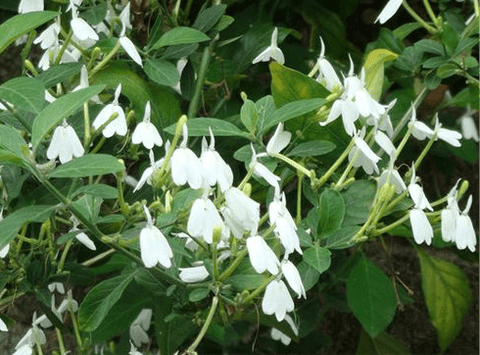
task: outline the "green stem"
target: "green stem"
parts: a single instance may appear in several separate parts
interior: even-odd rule
[[[216,40],[214,38],[209,45],[205,47],[202,58],[194,91],[194,94],[188,108],[188,113],[187,115],[189,119],[193,118],[196,113],[198,109],[199,101],[208,68],[211,59],[213,48],[215,44]]]
[[[277,158],[285,162],[294,168],[298,171],[309,177],[312,181],[315,180],[315,175],[314,171],[310,171],[295,161],[287,157],[282,154],[274,152],[268,154],[271,156]]]
[[[434,132],[428,143],[422,151],[421,153],[416,160],[414,166],[416,171],[425,157],[428,152],[432,146],[437,137],[437,132]]]
[[[248,249],[242,249],[244,250],[240,251],[236,258],[233,262],[219,277],[219,281],[222,282],[226,280],[237,268],[248,253]]]
[[[423,0],[423,3],[425,8],[433,23],[437,28],[439,31],[440,29],[440,25],[438,19],[435,15],[428,0]]]
[[[479,5],[479,1],[477,0],[472,0],[474,8],[476,18],[477,16],[477,19],[480,15]]]
[[[63,271],[64,264],[70,248],[73,243],[73,238],[69,239],[62,253],[62,255],[58,265],[57,272],[57,273],[61,273],[62,269]]]
[[[78,322],[74,313],[71,308],[71,306],[70,305],[68,310],[72,321],[74,332],[78,347],[81,349],[83,346],[83,344],[79,329]]]
[[[98,261],[99,261],[106,257],[115,252],[115,250],[114,249],[110,249],[80,264],[85,267],[86,267],[90,266]]]
[[[98,152],[103,146],[106,140],[106,139],[103,135],[100,140],[95,147],[91,150],[90,154],[94,154]]]
[[[56,59],[55,57],[54,65],[58,65],[60,63],[61,59],[67,48],[71,40],[73,33],[73,32],[71,29],[70,31],[67,35],[62,46],[57,54]]]
[[[118,194],[118,200],[121,211],[124,216],[127,217],[129,213],[129,209],[125,202],[124,197],[124,193],[123,184],[122,180],[120,176],[116,175]],[[122,175],[122,172],[118,173]]]
[[[406,215],[402,217],[398,220],[380,229],[375,230],[372,234],[372,235],[377,236],[386,233],[392,229],[402,224],[407,220],[409,219],[409,213],[406,214]]]
[[[84,112],[84,148],[87,152],[88,151],[90,143],[91,138],[90,127],[90,122],[89,113],[88,102],[85,102],[83,106]]]
[[[35,343],[37,350],[38,355],[43,355],[43,350],[42,352],[41,346],[39,341],[36,341]]]
[[[189,347],[186,351],[187,354],[196,354],[195,351],[196,348],[199,344],[205,335],[213,319],[213,317],[217,309],[219,299],[217,295],[216,294],[213,298],[211,307],[210,308],[208,315],[204,323],[200,332],[195,340]]]
[[[108,54],[89,72],[89,78],[93,77],[97,72],[103,68],[113,56],[117,53],[121,46],[119,39],[116,44]]]
[[[406,1],[407,0],[404,0],[402,3],[403,6],[412,17],[417,21],[432,35],[437,33],[438,32],[437,29],[431,26],[427,23],[410,7]]]
[[[250,304],[253,300],[255,298],[268,286],[268,284],[276,278],[276,275],[271,275],[271,276],[263,281],[261,285],[260,285],[241,302],[246,305]]]
[[[304,176],[303,174],[299,173],[297,173],[298,177],[297,194],[296,219],[295,221],[297,225],[301,222],[302,218],[302,194],[303,196],[302,189],[302,184]]]
[[[394,142],[395,138],[399,135],[404,126],[407,124],[411,117],[413,110],[419,106],[419,105],[423,100],[426,96],[429,90],[425,87],[423,87],[421,91],[418,95],[414,102],[412,104],[409,109],[404,115],[397,126],[396,127],[390,141]]]
[[[66,354],[66,351],[63,339],[62,334],[60,330],[61,329],[55,328],[56,330],[57,338],[60,350],[60,354],[62,355]]]
[[[11,106],[7,102],[0,98],[0,102],[22,125],[28,133],[31,133],[31,129],[30,128],[24,119],[19,115],[18,114],[15,109]]]
[[[25,295],[25,292],[21,291],[11,296],[6,297],[0,300],[0,310],[3,310],[4,307],[8,307],[9,305],[13,304],[15,300]]]

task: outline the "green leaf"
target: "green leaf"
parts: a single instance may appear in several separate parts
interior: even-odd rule
[[[287,103],[281,107],[265,118],[262,129],[262,132],[265,133],[272,127],[277,125],[279,123],[292,119],[310,112],[321,107],[326,103],[326,100],[321,98],[315,98],[313,99],[301,100]]]
[[[361,227],[349,226],[347,227],[343,227],[326,235],[325,239],[322,240],[324,247],[331,249],[343,249],[348,248],[354,245],[354,244],[351,240],[359,230]]]
[[[27,33],[45,23],[56,17],[59,13],[51,11],[40,11],[36,12],[31,12],[14,16],[3,23],[0,27],[0,54],[11,44],[22,35]]]
[[[395,60],[398,56],[398,54],[386,49],[375,49],[367,54],[364,66],[365,70],[365,77],[366,89],[374,99],[379,100],[382,94],[382,90],[384,79],[384,64],[389,61]]]
[[[107,13],[108,6],[107,8],[107,3],[102,3],[104,4],[99,4],[95,6],[91,7],[87,10],[81,13],[80,12],[80,17],[84,19],[91,25],[96,25],[103,21],[106,17]]]
[[[270,69],[272,80],[271,90],[278,108],[290,102],[295,101],[313,98],[325,98],[331,93],[315,80],[302,73],[284,66],[278,63],[270,63]]]
[[[76,178],[107,174],[111,173],[115,173],[125,168],[123,164],[119,162],[117,158],[113,156],[104,154],[91,154],[76,158],[69,162],[58,167],[54,172],[50,174],[50,177],[65,178]]]
[[[193,202],[193,201],[201,196],[201,191],[197,189],[192,189],[188,188],[183,190],[182,190],[178,193],[175,196],[172,203],[172,211],[177,214],[181,211],[189,207]]]
[[[134,274],[130,274],[126,275],[122,275],[108,279],[100,283],[90,290],[90,291],[84,299],[79,309],[78,316],[79,325],[81,330],[87,332],[91,332],[97,329],[105,318],[107,314],[121,297],[127,287],[133,279]]]
[[[300,274],[305,290],[306,291],[310,290],[311,288],[315,286],[319,279],[320,275],[320,274],[314,267],[310,266],[307,262],[303,261],[298,264],[297,268]]]
[[[345,214],[345,204],[343,199],[339,192],[333,189],[327,188],[322,193],[319,200],[320,216],[318,228],[318,232],[322,234],[339,229],[342,224]]]
[[[46,205],[36,205],[24,207],[15,211],[0,221],[0,250],[9,243],[15,237],[17,233],[19,228],[28,222],[42,222],[47,219],[50,214],[52,210],[52,206]]]
[[[88,194],[106,199],[116,199],[118,196],[118,190],[114,187],[103,184],[94,184],[90,185],[86,185],[81,187],[76,190],[74,194],[76,195],[81,194]]]
[[[264,126],[265,122],[265,119],[273,113],[276,109],[275,100],[274,102],[273,96],[269,95],[267,95],[258,100],[255,104],[256,106],[258,117],[258,121],[257,126],[259,129]]]
[[[219,5],[212,6],[206,9],[201,11],[192,26],[193,28],[205,33],[212,29],[222,16],[225,11],[227,6],[223,4]]]
[[[202,300],[208,296],[210,292],[211,291],[207,288],[196,288],[189,293],[188,298],[190,302],[197,302]]]
[[[152,47],[152,50],[155,50],[165,46],[169,46],[173,45],[184,44],[196,43],[210,40],[210,37],[199,31],[195,29],[181,26],[173,28],[164,34],[160,38]]]
[[[439,86],[442,80],[436,75],[436,71],[435,70],[431,70],[425,77],[424,81],[427,88],[431,90],[433,90]]]
[[[82,63],[64,63],[57,65],[51,67],[47,70],[41,73],[37,76],[35,78],[43,83],[46,88],[48,88],[52,86],[62,82],[74,76],[79,74],[81,69]]]
[[[443,24],[442,28],[441,37],[442,42],[445,47],[446,47],[448,55],[452,55],[454,52],[458,44],[459,40],[458,34],[447,24]]]
[[[243,132],[237,127],[231,123],[224,120],[213,118],[199,117],[201,118],[197,118],[191,119],[187,121],[188,132],[189,136],[193,137],[198,136],[209,136],[209,127],[211,128],[214,135],[217,136],[231,136],[248,137],[247,133]],[[173,135],[175,131],[175,123],[164,130]]]
[[[318,271],[320,274],[329,269],[331,262],[331,253],[328,249],[320,247],[321,246],[316,246],[311,247],[304,252],[303,256],[303,260]]]
[[[468,281],[463,271],[457,266],[449,262],[437,257],[425,254],[421,249],[417,249],[417,253],[419,258],[422,278],[422,287],[431,321],[437,331],[438,337],[438,342],[442,352],[444,352],[460,332],[463,322],[463,318],[470,308],[472,297]]]
[[[363,327],[370,337],[374,338],[383,331],[392,322],[396,308],[396,298],[392,283],[385,273],[369,260],[362,256],[357,262],[351,271],[347,281],[347,301],[350,308]]]
[[[26,152],[28,152],[28,148],[27,144],[18,131],[14,128],[10,126],[4,125],[0,125],[0,148],[9,152],[13,154],[17,157],[23,161]]]
[[[318,156],[322,155],[327,154],[335,149],[336,147],[334,143],[327,141],[318,140],[302,143],[296,146],[288,155],[289,156],[305,157]]]
[[[407,23],[399,27],[393,31],[393,32],[398,38],[402,40],[409,35],[409,34],[417,29],[421,28],[422,26],[423,25],[418,22],[415,22],[411,23]]]
[[[71,115],[89,99],[103,90],[104,86],[96,85],[98,86],[93,86],[70,93],[59,98],[55,101],[44,108],[34,120],[32,130],[32,142],[34,151],[43,138],[59,123]]]
[[[346,209],[345,216],[343,223],[343,226],[363,224],[367,220],[370,213],[370,209],[374,199],[376,191],[376,186],[373,181],[363,180],[357,180],[345,191],[341,193],[344,200]]]
[[[436,54],[441,56],[445,56],[446,54],[444,48],[441,43],[435,41],[430,39],[422,39],[414,44],[415,47],[421,51],[424,52]]]
[[[409,351],[405,348],[401,342],[389,334],[385,332],[380,333],[378,336],[373,339],[363,330],[361,333],[359,344],[357,348],[356,355],[408,355]]]
[[[255,134],[255,131],[257,124],[259,118],[258,117],[257,107],[253,101],[246,99],[245,95],[244,103],[242,106],[240,114],[240,118],[242,122],[249,132]]]
[[[462,72],[462,71],[458,66],[458,65],[451,63],[446,63],[437,68],[437,75],[438,77],[443,79]]]
[[[176,60],[187,57],[191,54],[196,51],[196,49],[200,46],[196,43],[192,44],[178,45],[173,46],[169,46],[163,54],[161,59],[176,59]]]
[[[103,199],[99,197],[90,195],[85,195],[73,203],[73,205],[80,214],[86,219],[92,222],[92,223],[96,223],[99,215],[101,204],[103,203]]]
[[[20,109],[38,114],[45,104],[45,88],[41,81],[34,78],[22,77],[18,77],[8,81],[0,86],[0,98],[8,102],[17,108]]]
[[[168,61],[160,59],[150,59],[150,58],[145,61],[144,70],[148,77],[155,82],[160,85],[169,86],[174,86],[179,82],[180,78],[176,66]]]

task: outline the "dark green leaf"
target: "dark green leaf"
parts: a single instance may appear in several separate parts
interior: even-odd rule
[[[247,133],[243,132],[233,124],[224,120],[213,118],[199,117],[201,118],[197,118],[191,119],[187,121],[188,133],[190,137],[199,136],[209,136],[209,127],[211,128],[214,135],[217,136],[233,136],[246,137]],[[174,134],[175,130],[175,125],[171,125],[164,130],[170,134]]]
[[[193,28],[206,33],[212,28],[213,28],[220,18],[221,18],[225,11],[227,6],[223,4],[219,5],[212,6],[206,9],[201,11],[192,26]]]
[[[45,104],[45,86],[38,80],[34,78],[22,77],[18,77],[8,81],[0,86],[0,98],[12,104],[16,108],[35,113],[39,113]]]
[[[325,141],[317,140],[318,141],[313,141],[302,143],[296,146],[288,155],[289,156],[305,157],[318,156],[322,155],[327,154],[335,149],[335,144],[329,141]]]
[[[353,183],[346,191],[342,193],[346,208],[345,217],[343,222],[343,226],[363,224],[368,218],[370,211],[371,205],[374,199],[376,191],[376,186],[374,182],[366,180],[358,180]]]
[[[365,257],[361,257],[351,271],[347,281],[347,297],[348,305],[367,333],[374,338],[383,331],[390,323],[393,319],[396,308],[396,298],[392,283],[385,273]]]
[[[182,44],[196,43],[211,40],[208,36],[201,32],[195,29],[187,27],[176,27],[163,34],[161,38],[152,46],[152,50],[167,46]]]
[[[345,204],[343,199],[339,192],[333,189],[327,188],[322,193],[320,196],[319,209],[320,207],[320,216],[318,228],[318,233],[326,234],[325,233],[339,229],[342,224],[345,214]]]
[[[75,191],[75,195],[82,194],[88,194],[106,199],[114,199],[118,197],[118,190],[114,187],[103,184],[93,184],[91,185],[86,185],[79,188]]]
[[[320,274],[329,269],[331,262],[331,253],[328,249],[317,246],[312,246],[304,252],[303,256],[303,260],[308,264],[317,270]]]
[[[148,77],[159,85],[172,86],[176,85],[180,79],[177,69],[173,64],[165,60],[159,59],[150,59],[150,58],[145,61],[144,70]]]
[[[314,287],[318,281],[320,276],[320,273],[313,267],[304,261],[303,261],[298,264],[297,268],[301,276],[302,282],[304,286],[305,291],[307,291]]]
[[[41,73],[37,76],[35,78],[43,83],[46,88],[48,88],[64,81],[74,76],[79,74],[82,66],[80,63],[65,63],[57,65],[51,67],[47,70]]]
[[[188,297],[190,302],[197,302],[202,300],[208,296],[210,292],[211,291],[207,288],[196,288],[190,292]]]
[[[91,25],[96,25],[103,21],[106,17],[107,13],[108,6],[107,8],[107,3],[102,3],[91,7],[87,10],[81,13],[80,12],[80,17],[84,19]]]
[[[187,57],[191,54],[196,51],[196,49],[200,46],[196,43],[192,44],[188,44],[180,45],[169,46],[165,52],[162,57],[162,59],[176,59],[176,60]]]
[[[423,39],[417,42],[416,42],[414,46],[423,52],[431,53],[436,54],[440,56],[445,56],[446,54],[444,49],[441,43],[435,41],[430,39]]]
[[[109,174],[110,173],[115,173],[125,168],[114,156],[103,154],[90,154],[74,159],[71,161],[58,167],[54,172],[50,174],[50,177],[65,178],[75,178]]]
[[[327,234],[327,236],[322,241],[325,248],[332,249],[343,249],[348,248],[354,245],[354,244],[351,240],[359,230],[361,227],[350,226],[348,227],[343,227],[337,230]]]
[[[242,122],[249,132],[253,133],[254,135],[258,120],[258,114],[256,106],[254,102],[250,100],[246,99],[246,97],[245,96],[245,101],[241,109],[240,116],[240,118]]]
[[[379,335],[372,339],[364,330],[361,333],[359,344],[357,348],[356,355],[406,355],[410,354],[400,341],[396,339],[392,336],[385,332],[380,333]]]
[[[399,27],[392,32],[398,37],[398,38],[402,40],[409,35],[409,34],[417,29],[421,28],[423,26],[418,22],[414,22],[412,23],[407,23]]]
[[[437,75],[438,77],[443,79],[462,72],[458,65],[451,63],[447,63],[442,65],[437,69]]]

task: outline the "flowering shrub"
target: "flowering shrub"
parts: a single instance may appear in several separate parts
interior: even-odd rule
[[[404,283],[395,275],[387,275],[363,254],[364,245],[389,235],[408,240],[419,255],[425,300],[443,352],[456,337],[472,301],[466,276],[455,264],[426,253],[424,245],[476,252],[476,230],[469,216],[473,196],[465,197],[469,183],[461,178],[438,199],[422,180],[422,161],[438,146],[470,162],[478,161],[478,134],[472,114],[478,110],[478,62],[472,54],[478,51],[478,1],[465,5],[464,12],[441,3],[438,16],[424,0],[428,22],[403,1],[390,0],[376,20],[383,25],[403,6],[417,22],[380,32],[379,39],[368,46],[361,65],[359,53],[344,58],[344,62],[330,60],[328,43],[334,43],[331,36],[310,38],[319,49],[319,58],[294,59],[295,51],[283,52],[282,41],[295,30],[263,23],[241,23],[246,14],[218,2],[205,2],[194,15],[191,0],[185,7],[146,2],[71,0],[67,3],[20,0],[18,13],[0,26],[0,52],[24,39],[24,76],[7,81],[0,86],[0,157],[2,186],[0,233],[1,279],[0,310],[26,294],[34,294],[43,312],[33,314],[31,327],[12,352],[16,355],[48,352],[43,328],[56,329],[57,353],[100,354],[165,354],[244,350],[238,343],[250,338],[252,326],[269,327],[271,337],[287,345],[313,338],[323,310],[319,302],[340,279],[346,283],[346,303],[365,330],[360,344],[364,352],[392,349],[401,354],[405,348],[386,331],[398,306],[411,301]],[[429,91],[452,79],[456,87],[434,112],[420,116],[416,111]],[[266,68],[269,61],[270,89],[252,88],[253,95],[241,92],[243,80]],[[465,108],[465,114],[458,119],[463,136],[444,112],[454,106]],[[26,58],[34,43],[44,51],[36,65]],[[9,331],[14,320],[4,314],[0,317],[0,331]],[[416,31],[426,36],[408,47],[406,38]],[[76,338],[72,349],[65,345],[65,336]],[[278,351],[258,339],[262,351]],[[288,66],[296,60],[303,61],[295,70]],[[475,14],[464,20],[465,9]]]

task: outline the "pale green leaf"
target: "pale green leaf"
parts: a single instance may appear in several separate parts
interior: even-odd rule
[[[160,38],[152,47],[153,50],[166,46],[182,44],[196,43],[210,40],[210,38],[202,32],[192,28],[182,26],[173,28],[164,34]]]
[[[0,98],[10,103],[16,108],[35,113],[39,113],[45,104],[45,88],[41,81],[34,78],[22,77],[18,77],[8,81],[0,86]]]
[[[188,128],[188,135],[193,137],[196,136],[209,136],[209,127],[211,128],[214,135],[217,136],[231,136],[248,137],[247,133],[243,132],[237,127],[231,123],[224,120],[213,118],[201,117],[188,120],[186,124]],[[171,134],[174,134],[176,125],[175,124],[166,128],[165,131]]]
[[[364,66],[365,70],[365,79],[366,89],[375,100],[379,100],[381,96],[384,79],[384,64],[397,58],[398,54],[393,52],[386,49],[376,49],[368,53]]]
[[[174,86],[179,82],[180,78],[176,66],[168,61],[160,59],[147,59],[144,66],[144,70],[148,77],[155,82],[160,85],[169,86]]]
[[[94,184],[90,185],[86,185],[81,187],[76,190],[74,194],[76,195],[81,194],[88,194],[106,199],[114,199],[118,197],[118,190],[114,187],[103,184]]]
[[[333,231],[339,229],[342,224],[345,214],[345,204],[343,199],[339,192],[333,189],[327,188],[322,193],[320,196],[319,206],[320,210],[320,217],[318,227],[318,232],[324,234],[328,232]]]
[[[331,252],[327,249],[316,245],[309,248],[304,252],[303,257],[304,261],[314,268],[320,273],[322,273],[330,268],[331,260]]]
[[[356,355],[408,355],[409,351],[405,348],[401,342],[389,334],[385,332],[380,333],[379,335],[372,339],[364,330],[361,333],[359,344],[357,348]]]
[[[288,156],[307,157],[319,156],[322,155],[327,154],[335,149],[335,144],[328,141],[317,140],[315,141],[311,141],[299,144],[288,154]]]
[[[443,259],[425,254],[422,250],[417,249],[417,253],[420,261],[422,280],[422,287],[424,294],[431,321],[437,331],[438,337],[438,342],[442,352],[444,352],[460,332],[463,322],[463,318],[470,308],[472,297],[468,281],[463,271],[457,266]]]

